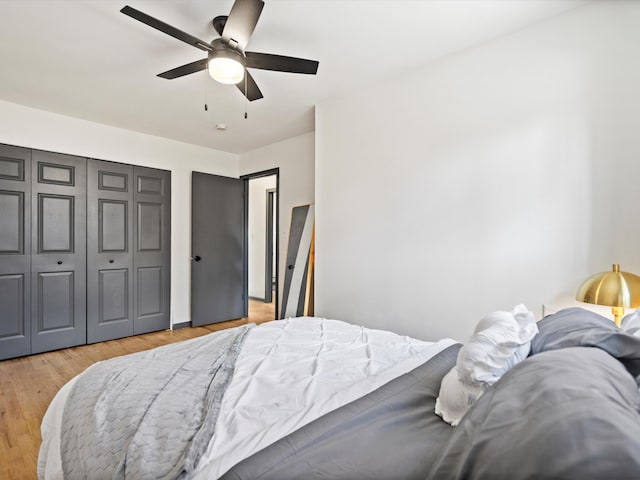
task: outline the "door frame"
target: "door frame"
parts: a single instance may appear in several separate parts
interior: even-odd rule
[[[279,207],[280,199],[280,184],[279,167],[271,169],[247,174],[239,177],[244,183],[244,206],[243,225],[244,235],[243,258],[243,269],[244,293],[246,316],[248,316],[248,224],[249,202],[249,180],[276,175],[276,180],[275,217],[276,228],[275,243],[275,254],[276,258],[275,273],[275,306],[274,319],[279,319],[279,255],[279,223],[280,211]]]
[[[271,303],[273,300],[273,286],[274,259],[274,254],[276,253],[274,239],[275,207],[275,200],[277,197],[277,189],[266,189],[266,223],[265,254],[265,295],[264,303]]]

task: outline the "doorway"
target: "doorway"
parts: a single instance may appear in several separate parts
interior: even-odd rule
[[[277,319],[279,302],[278,287],[278,242],[279,200],[278,196],[279,180],[279,169],[274,169],[244,176],[240,178],[245,181],[245,204],[246,212],[245,239],[246,243],[245,247],[246,285],[247,285],[249,317],[255,316],[262,318]]]

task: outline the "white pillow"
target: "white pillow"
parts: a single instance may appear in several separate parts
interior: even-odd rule
[[[456,426],[469,408],[473,405],[483,392],[481,388],[463,384],[459,379],[457,370],[454,366],[442,379],[439,396],[436,400],[435,409],[435,413],[444,419],[444,421],[454,426]]]
[[[447,422],[455,426],[483,392],[496,382],[505,372],[528,356],[530,349],[530,342],[538,332],[534,314],[523,305],[517,305],[511,312],[499,311],[491,313],[479,321],[470,339],[459,351],[456,365],[452,369],[443,379],[436,405],[435,412]]]

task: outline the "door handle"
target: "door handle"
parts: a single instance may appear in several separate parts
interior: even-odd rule
[[[201,258],[200,256],[196,255],[192,257],[191,256],[191,260],[195,261],[196,262],[200,262]]]
[[[295,267],[292,265],[288,265],[287,269],[288,268],[290,270],[291,270]]]
[[[58,266],[59,265],[62,265],[63,262],[61,261],[57,261]]]
[[[109,261],[110,264],[114,263],[114,261],[115,260],[111,259]]]

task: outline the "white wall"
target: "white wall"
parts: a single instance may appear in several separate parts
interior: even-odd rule
[[[315,177],[314,169],[315,165],[315,134],[310,132],[240,155],[240,174],[244,175],[279,167],[280,179],[278,196],[280,200],[279,235],[279,298],[282,299],[282,291],[284,280],[284,272],[291,217],[291,211],[294,206],[315,203],[315,191],[314,187]]]
[[[191,239],[191,170],[233,177],[238,177],[238,156],[224,152],[77,119],[0,101],[0,143],[4,143],[45,150],[168,170],[172,171],[172,198],[171,213],[172,217],[171,254],[172,267],[171,290],[171,312],[172,324],[190,321],[190,263]]]
[[[390,83],[384,83],[323,102],[316,107],[316,201],[317,205],[316,268],[316,313],[431,340],[447,336],[465,341],[479,318],[492,310],[507,309],[522,301],[538,313],[542,304],[562,295],[573,295],[586,275],[609,269],[612,262],[621,262],[624,270],[640,272],[640,259],[637,254],[640,157],[640,93],[639,84],[640,2],[596,2],[548,21],[451,56]]]
[[[251,297],[264,300],[265,296],[265,271],[266,237],[266,223],[267,190],[276,189],[276,175],[258,178],[249,180],[249,203],[248,226],[248,295]]]

